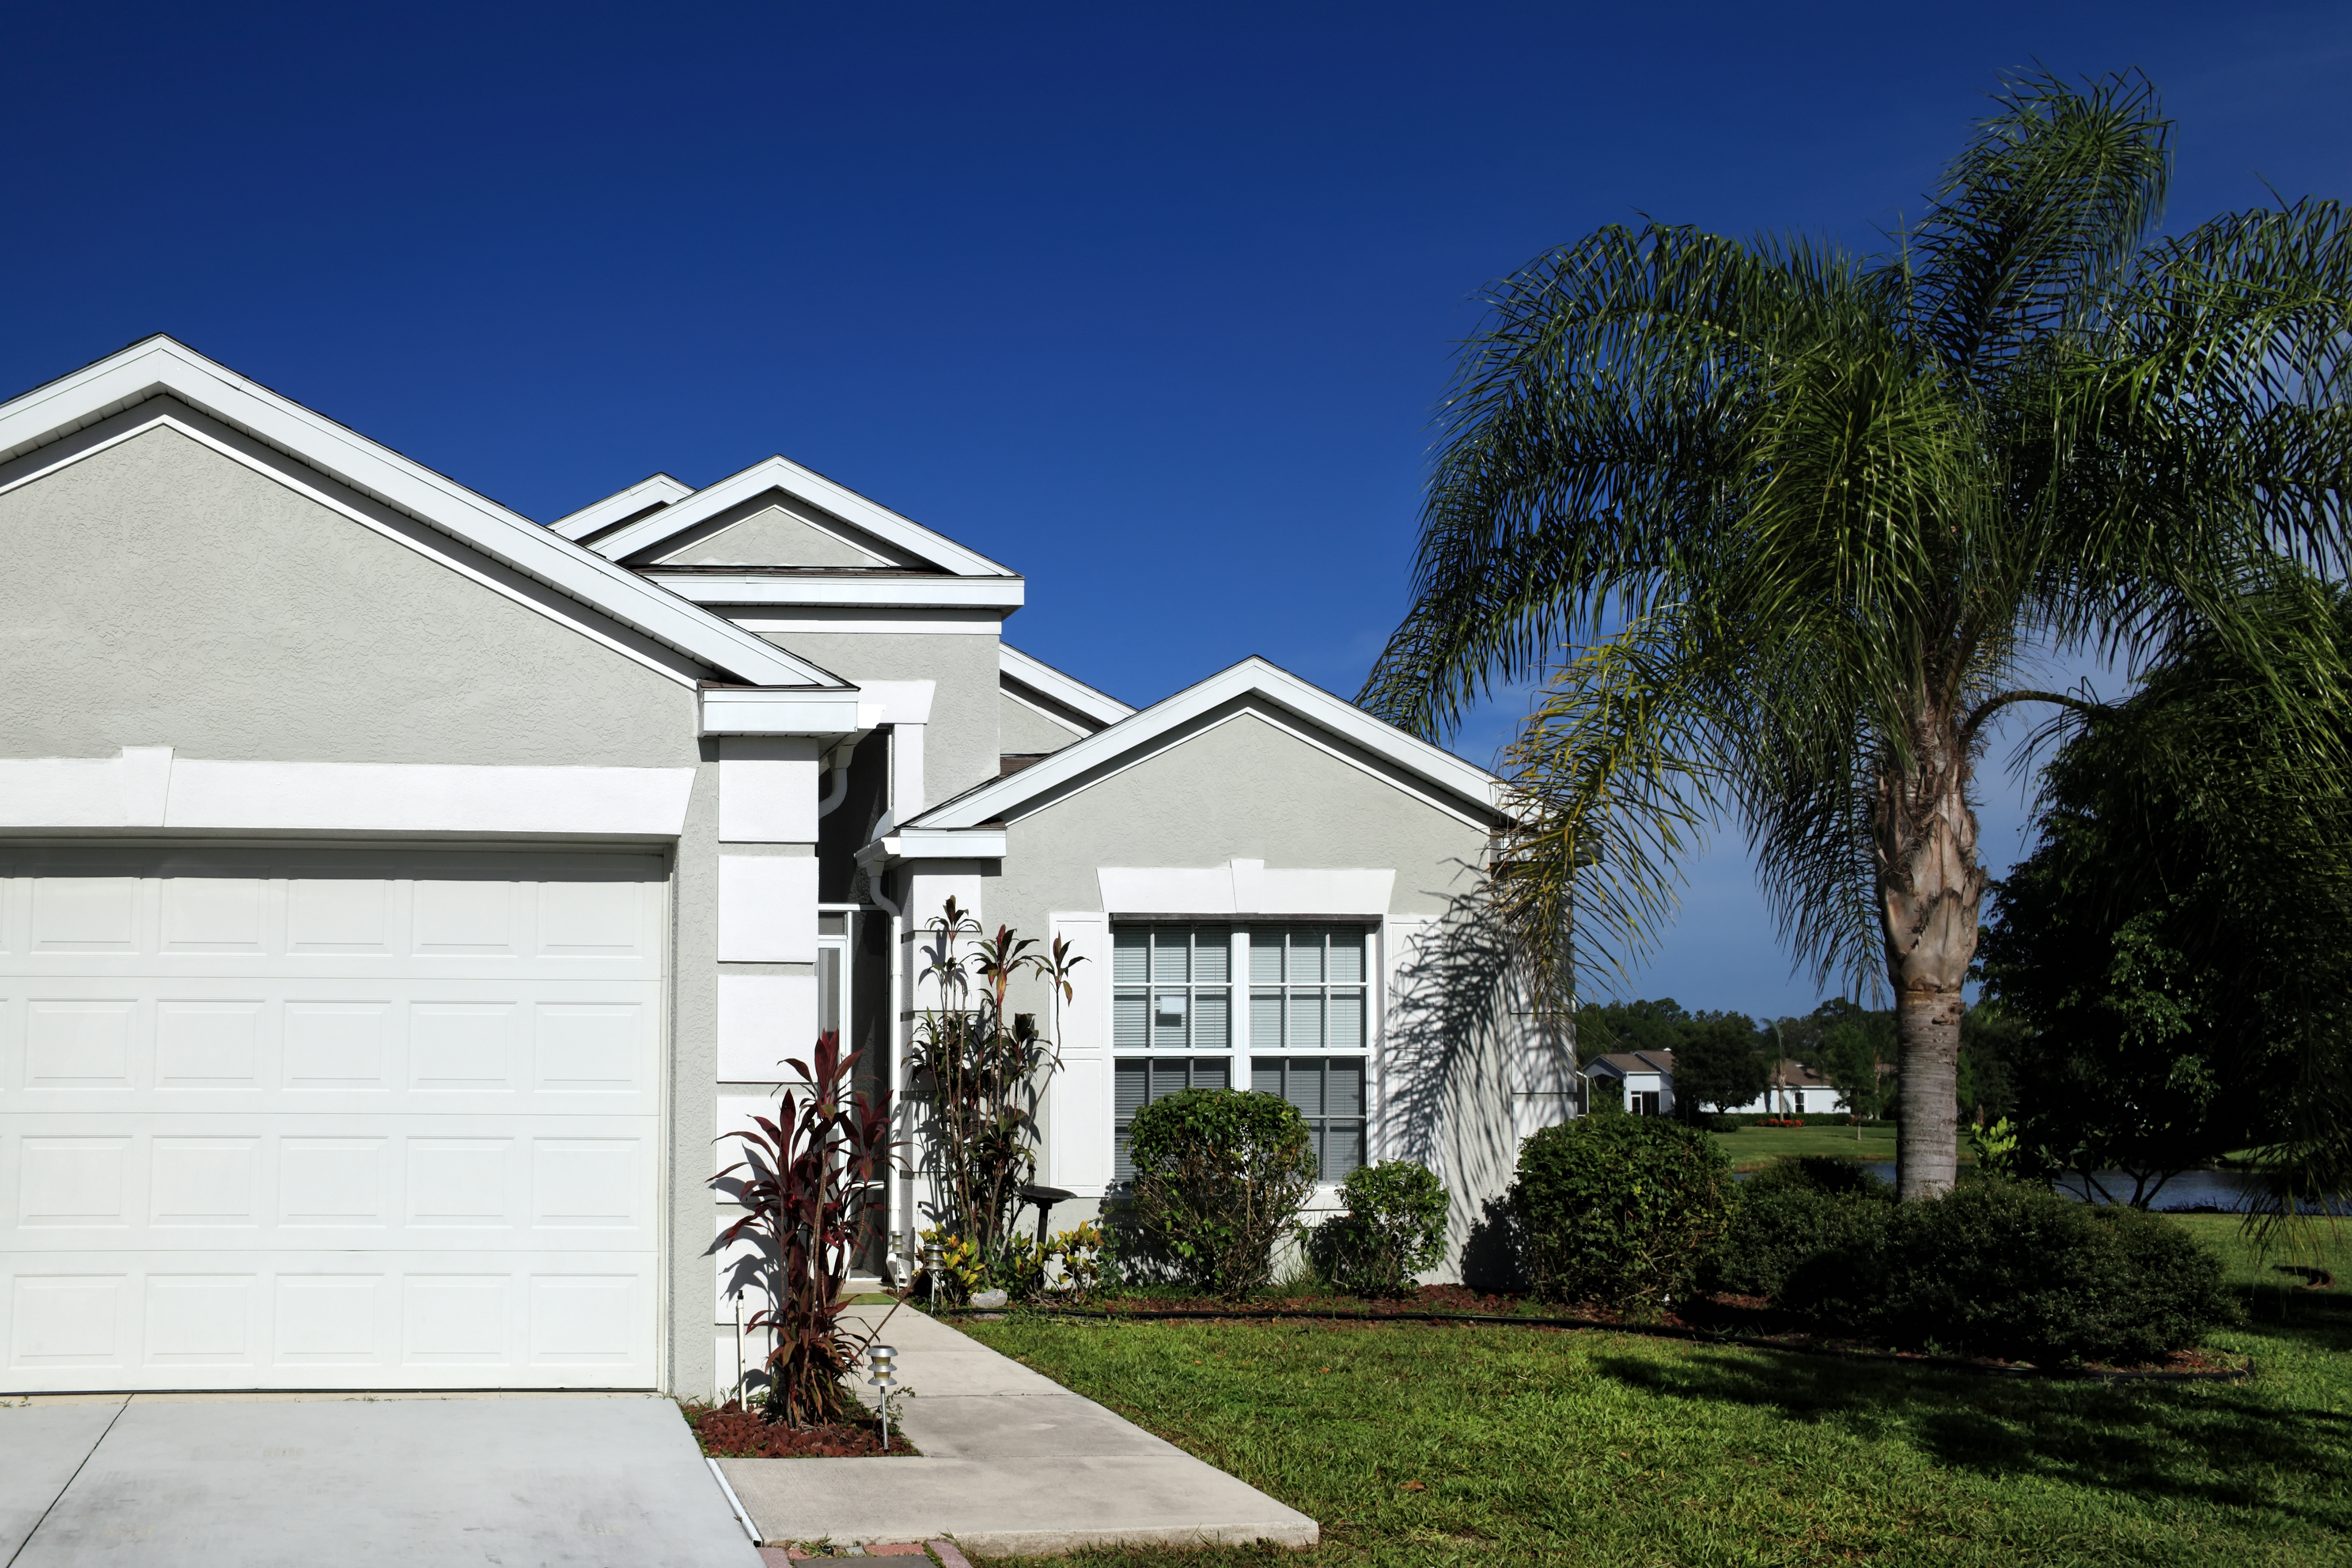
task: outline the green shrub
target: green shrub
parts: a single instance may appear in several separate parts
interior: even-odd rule
[[[1661,1118],[1603,1115],[1582,1118],[1538,1131],[1523,1142],[1510,1199],[1524,1226],[1525,1268],[1538,1296],[1552,1301],[1589,1300],[1628,1309],[1652,1308],[1689,1290],[1697,1269],[1715,1249],[1729,1217],[1733,1183],[1728,1159],[1705,1133]]]
[[[1828,1243],[1811,1265],[1790,1271],[1781,1300],[1829,1327],[1863,1333],[1897,1346],[2044,1363],[2146,1362],[2192,1345],[2236,1310],[2222,1287],[2222,1264],[2184,1231],[2162,1218],[2126,1209],[2095,1208],[2023,1184],[1992,1181],[1961,1186],[1938,1200],[1898,1205],[1880,1232]]]
[[[1348,1212],[1324,1221],[1315,1231],[1308,1251],[1318,1278],[1341,1290],[1366,1297],[1404,1295],[1413,1291],[1415,1275],[1436,1265],[1443,1258],[1450,1198],[1434,1174],[1417,1163],[1396,1160],[1351,1171],[1342,1184]]]
[[[1740,1185],[1733,1215],[1722,1244],[1705,1274],[1708,1288],[1781,1300],[1793,1287],[1802,1294],[1811,1290],[1802,1278],[1810,1268],[1841,1267],[1836,1260],[1856,1252],[1867,1254],[1876,1250],[1896,1204],[1895,1191],[1855,1161],[1819,1155],[1779,1160]]]
[[[1135,1173],[1123,1218],[1140,1233],[1141,1242],[1189,1282],[1223,1296],[1238,1296],[1264,1285],[1271,1276],[1273,1245],[1288,1230],[1315,1183],[1318,1167],[1310,1131],[1298,1110],[1278,1096],[1254,1091],[1195,1089],[1156,1100],[1138,1111],[1131,1125],[1130,1150]]]

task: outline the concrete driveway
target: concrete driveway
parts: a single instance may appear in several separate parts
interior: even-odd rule
[[[0,1408],[0,1563],[20,1568],[152,1568],[163,1564],[279,1565],[500,1564],[500,1568],[760,1568],[761,1563],[673,1404],[649,1397],[219,1397],[145,1395],[31,1403]]]

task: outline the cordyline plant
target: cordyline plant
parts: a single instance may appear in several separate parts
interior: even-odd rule
[[[945,1230],[972,1247],[983,1267],[993,1270],[1003,1258],[1025,1184],[1035,1170],[1036,1107],[1058,1059],[1052,1039],[1039,1032],[1033,1015],[1007,1013],[1009,987],[1024,973],[1045,979],[1055,1013],[1074,995],[1071,976],[1082,958],[1071,954],[1066,939],[1055,939],[1048,955],[1030,952],[1036,944],[1005,927],[965,948],[967,939],[982,938],[982,927],[950,897],[926,928],[929,939],[923,975],[937,990],[939,1004],[918,1019],[909,1060],[913,1084],[930,1098],[927,1131]]]
[[[1988,721],[2012,704],[2086,705],[2031,679],[2041,656],[2110,658],[2145,668],[2204,637],[2242,660],[2292,768],[2320,785],[2344,773],[2347,749],[2327,721],[2348,687],[2343,660],[2249,598],[2297,561],[2339,574],[2352,549],[2352,229],[2341,205],[2317,199],[2217,216],[2172,237],[2155,237],[2172,165],[2171,130],[2146,80],[2127,74],[2074,86],[2045,76],[2014,81],[1946,172],[1923,219],[1872,258],[1796,240],[1742,241],[1668,225],[1604,227],[1497,284],[1444,404],[1410,610],[1359,697],[1370,710],[1434,740],[1493,684],[1549,674],[1550,685],[1510,757],[1519,826],[1496,847],[1498,895],[1556,1006],[1580,952],[1630,967],[1672,912],[1678,858],[1718,814],[1745,826],[1769,905],[1802,963],[1891,986],[1898,1022],[1901,1195],[1933,1196],[1954,1184],[1961,1000],[1988,880],[1971,796]],[[2318,670],[2317,700],[2282,672]]]
[[[765,1417],[798,1427],[842,1420],[850,1396],[842,1380],[856,1365],[856,1342],[840,1329],[839,1318],[856,1244],[860,1194],[888,1174],[891,1160],[889,1094],[886,1089],[877,1102],[851,1089],[858,1053],[843,1054],[837,1032],[820,1035],[810,1064],[794,1058],[783,1064],[798,1077],[782,1090],[777,1118],[754,1117],[756,1130],[732,1133],[745,1157],[713,1178],[710,1184],[745,1211],[708,1249],[716,1254],[748,1239],[752,1247],[732,1265],[727,1295],[756,1290],[767,1301],[747,1326],[770,1331],[775,1340],[759,1379],[766,1387]]]

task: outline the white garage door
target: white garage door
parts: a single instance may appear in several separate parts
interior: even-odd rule
[[[0,1294],[8,1390],[649,1386],[656,1383],[659,1079],[666,886],[663,862],[650,855],[23,848],[0,852]]]

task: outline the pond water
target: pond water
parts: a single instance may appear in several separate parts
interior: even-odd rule
[[[2173,1177],[2159,1190],[2151,1207],[2159,1212],[2244,1212],[2251,1195],[2259,1191],[2259,1180],[2247,1173],[2226,1171],[2193,1171]],[[2118,1202],[2128,1198],[2133,1187],[2131,1177],[2119,1172],[2098,1173],[2102,1184]],[[1895,1161],[1867,1161],[1862,1163],[1882,1181],[1892,1185],[1897,1178]],[[2086,1196],[2080,1179],[2071,1178],[2053,1184],[2058,1192],[2080,1201]],[[2341,1200],[2328,1205],[2330,1212],[2352,1215],[2352,1205]]]

